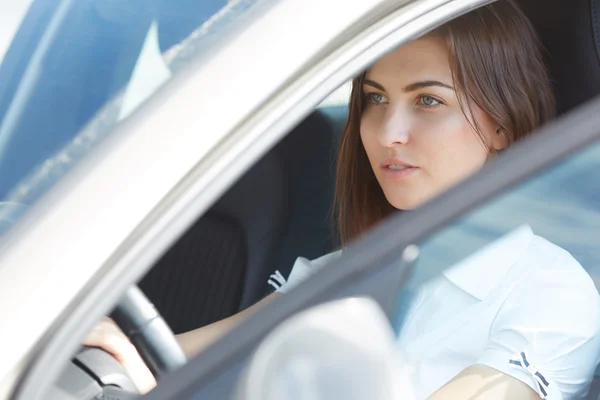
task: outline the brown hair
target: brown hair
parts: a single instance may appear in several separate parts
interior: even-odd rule
[[[449,52],[449,60],[454,82],[463,112],[481,138],[483,134],[476,121],[471,117],[473,113],[467,99],[473,102],[501,127],[508,140],[509,145],[519,140],[554,117],[555,107],[553,92],[543,56],[541,44],[531,23],[512,0],[502,0],[463,15],[436,29],[427,35],[441,37],[446,41]],[[387,201],[373,173],[360,138],[360,122],[366,102],[362,87],[366,72],[353,80],[349,108],[349,115],[340,145],[336,169],[335,213],[342,246],[396,210]]]

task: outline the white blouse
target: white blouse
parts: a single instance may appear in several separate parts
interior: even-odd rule
[[[523,226],[480,250],[421,287],[411,299],[397,342],[410,368],[416,398],[425,399],[466,368],[476,364],[491,367],[526,383],[542,397],[550,400],[583,398],[586,394],[596,367],[600,361],[600,296],[588,274],[568,252],[533,233],[530,227]],[[277,272],[271,276],[270,283],[284,293],[295,287],[312,273],[340,255],[337,251],[312,261],[299,257],[287,281]]]

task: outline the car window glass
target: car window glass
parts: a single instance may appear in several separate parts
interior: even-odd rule
[[[2,18],[10,18],[14,24],[22,24],[12,46],[23,46],[12,50],[0,66],[0,85],[9,85],[0,95],[0,168],[6,172],[0,178],[0,219],[5,227],[10,226],[86,154],[100,143],[115,127],[155,93],[165,83],[181,70],[218,47],[219,41],[243,24],[258,7],[273,1],[267,0],[212,1],[197,3],[179,3],[161,2],[158,8],[139,9],[131,2],[73,2],[67,7],[64,1],[54,8],[33,1],[32,8],[44,6],[48,18],[63,15],[54,31],[57,41],[43,49],[37,45],[42,42],[17,40],[20,35],[29,35],[33,29],[39,31],[40,41],[52,33],[36,20],[22,20],[24,12],[18,13],[11,3],[6,3],[7,12],[1,11]],[[44,58],[46,67],[41,74],[35,74],[35,54]]]
[[[424,363],[430,370],[432,383],[418,386],[437,387],[471,365],[480,363],[500,369],[516,359],[522,350],[539,364],[535,367],[553,377],[564,387],[563,374],[552,369],[571,368],[568,357],[548,356],[548,346],[556,346],[567,352],[583,345],[575,337],[586,337],[585,342],[590,344],[585,356],[575,351],[568,356],[580,363],[579,377],[589,383],[593,378],[592,393],[586,398],[597,399],[600,376],[593,372],[600,359],[600,350],[596,344],[600,335],[597,322],[598,288],[600,284],[600,251],[597,245],[600,222],[600,186],[595,176],[600,164],[600,142],[555,165],[448,225],[419,244],[420,254],[409,283],[401,292],[394,321],[399,347],[410,362]],[[493,360],[490,347],[507,359]],[[530,335],[538,342],[516,339]],[[455,368],[444,366],[444,362],[461,365]],[[453,362],[447,361],[451,347]],[[436,367],[433,357],[440,358]],[[516,377],[523,372],[515,370]],[[521,326],[508,326],[512,322]]]
[[[17,1],[8,2],[2,5],[2,13],[0,13],[0,62],[1,62],[16,32],[21,21],[26,13],[32,0],[19,0]]]
[[[417,379],[441,385],[464,369],[480,362],[490,363],[490,359],[476,358],[473,351],[484,353],[489,340],[490,330],[478,331],[476,325],[486,318],[502,320],[506,311],[501,308],[503,303],[517,304],[521,296],[529,300],[520,307],[511,307],[515,318],[526,325],[530,318],[536,317],[555,330],[552,337],[558,346],[570,346],[560,342],[562,335],[589,335],[581,343],[597,343],[600,335],[596,315],[589,312],[598,304],[600,281],[600,253],[597,244],[600,221],[600,185],[595,178],[595,172],[600,166],[600,141],[545,169],[438,230],[417,244],[419,255],[406,285],[400,288],[398,301],[392,322],[401,356],[409,365],[430,359],[431,363],[422,369],[412,370]],[[581,385],[591,387],[586,398],[596,400],[600,392],[600,372],[594,371],[600,356],[600,347],[591,345],[581,363]],[[548,369],[542,350],[527,346],[520,347],[516,345],[506,350],[510,356],[500,358],[503,363],[517,362],[521,349],[538,363],[537,368],[562,385],[561,376]],[[531,329],[541,345],[548,345],[547,332],[533,325],[516,328]],[[470,264],[479,280],[465,279],[465,274],[446,274]],[[565,282],[575,290],[567,291],[572,297],[557,300],[550,298],[554,290],[561,291]],[[516,370],[515,375],[535,386],[537,381],[524,369]],[[564,311],[572,312],[574,324],[563,326]],[[458,345],[455,337],[471,325],[475,325],[470,334],[460,338]],[[557,304],[583,305],[583,308],[557,308]],[[447,363],[461,364],[458,370],[446,369]],[[227,374],[239,375],[239,364]],[[453,362],[435,357],[446,357],[449,352]],[[214,384],[205,390],[220,391]],[[485,307],[493,309],[493,314],[486,314]],[[558,360],[562,357],[553,353],[550,358]],[[497,294],[503,290],[509,293],[503,297]],[[223,375],[217,379],[234,379]],[[500,167],[503,161],[501,157],[496,165]],[[521,276],[521,268],[529,272]],[[418,398],[426,398],[425,392]]]
[[[427,276],[436,274],[465,258],[471,254],[525,224],[530,226],[534,232],[561,247],[572,254],[592,276],[599,278],[600,252],[596,247],[598,228],[600,224],[600,207],[597,200],[600,196],[600,186],[594,176],[596,168],[600,168],[600,143],[599,143],[547,170],[474,211],[433,235],[421,244],[419,267],[415,269],[416,279],[425,280]]]

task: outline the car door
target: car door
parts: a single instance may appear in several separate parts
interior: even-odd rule
[[[2,392],[12,390],[17,378],[22,379],[17,397],[32,399],[43,395],[45,383],[50,384],[61,369],[49,366],[66,362],[77,347],[78,340],[99,315],[107,313],[125,289],[140,277],[179,234],[261,154],[334,88],[348,79],[385,47],[372,54],[362,52],[371,44],[385,37],[391,26],[397,27],[441,5],[443,1],[427,1],[405,16],[404,4],[391,1],[322,3],[291,0],[229,2],[210,25],[226,31],[221,35],[210,35],[211,29],[203,30],[165,56],[179,73],[136,111],[114,125],[113,104],[109,103],[69,145],[84,144],[84,152],[63,170],[63,161],[73,160],[61,151],[38,170],[42,178],[58,171],[57,179],[37,193],[33,206],[11,230],[3,243],[0,273],[12,282],[12,286],[2,292],[2,320],[12,328],[5,331],[0,369],[3,380]],[[238,60],[255,60],[254,51],[270,54],[273,59],[262,58],[246,67],[246,74],[240,74]],[[32,188],[38,189],[40,175],[35,174],[16,190],[17,196]],[[306,9],[319,11],[319,24],[313,15],[298,19],[291,16]],[[143,251],[135,245],[147,234],[158,234]],[[215,101],[224,93],[233,93],[225,107]],[[397,10],[399,17],[388,23],[385,19],[390,10]],[[121,264],[126,258],[139,264],[139,268]],[[199,208],[179,208],[189,201]],[[27,330],[18,330],[25,315]],[[41,340],[46,332],[57,340]],[[44,284],[28,277],[44,277]],[[247,79],[251,67],[256,79]],[[125,257],[131,250],[138,255],[132,258]],[[132,130],[138,131],[138,139],[132,139]],[[309,25],[315,28],[307,32],[301,28]],[[106,129],[104,117],[112,122]],[[67,319],[58,322],[59,313]],[[377,26],[376,36],[370,31]],[[286,43],[277,39],[286,36]]]
[[[308,307],[334,298],[364,294],[375,297],[392,319],[395,314],[397,297],[408,272],[407,268],[415,258],[415,246],[419,247],[442,226],[458,218],[470,209],[589,142],[595,137],[596,105],[549,128],[545,137],[556,139],[559,131],[577,132],[567,146],[542,145],[553,141],[532,140],[501,157],[511,168],[494,169],[493,164],[476,177],[415,213],[398,216],[359,242],[338,261],[285,298],[280,304],[265,309],[208,350],[181,371],[168,377],[149,397],[154,398],[188,398],[200,396],[224,398],[234,386],[245,359],[264,335],[289,315]],[[269,109],[246,121],[249,125],[236,136],[222,142],[229,145],[237,139],[256,141],[253,145],[243,142],[238,149],[253,149],[240,168],[249,164],[285,133],[285,129],[301,118],[330,91],[388,50],[443,21],[483,2],[446,2],[422,1],[409,5],[384,1],[373,9],[357,8],[351,18],[361,17],[364,23],[330,47],[318,47],[332,56],[315,70],[305,70],[298,78],[297,85],[277,93],[277,85],[269,89],[271,94],[279,93],[278,101],[281,107]],[[123,235],[101,251],[113,256],[108,264],[99,261],[102,257],[96,253],[94,266],[106,265],[82,296],[61,305],[68,308],[54,325],[38,355],[32,359],[28,373],[22,377],[17,398],[36,398],[52,379],[44,375],[50,367],[65,361],[76,346],[75,337],[81,337],[97,317],[108,310],[127,286],[139,278],[152,262],[234,178],[239,169],[219,182],[203,182],[204,195],[179,205],[179,211],[166,215],[168,209],[185,191],[183,187],[158,209],[145,208],[122,228],[121,235],[143,220],[151,226],[160,216],[164,219],[138,248]],[[208,161],[190,177],[188,183],[204,178],[210,181],[211,165],[218,159],[231,161],[237,154],[231,149],[228,153],[211,142],[217,150]],[[151,120],[162,127],[176,115],[183,118],[190,109],[181,114],[172,109]],[[159,192],[151,192],[152,200],[142,204],[155,206],[166,192],[164,185]],[[189,171],[190,164],[180,165],[176,175]],[[22,245],[11,253],[14,258],[25,251]],[[188,95],[207,88],[201,85],[187,91]],[[412,277],[418,285],[425,279],[414,273]],[[302,2],[302,7],[317,7],[316,3]],[[130,202],[121,209],[130,211],[135,203]],[[151,163],[148,159],[138,159],[143,166]],[[434,272],[432,267],[413,270]],[[196,154],[193,158],[195,162],[205,156]],[[155,248],[141,256],[140,251]],[[143,229],[135,235],[149,234]],[[285,112],[289,118],[278,120]],[[336,4],[327,10],[334,13]],[[79,285],[86,280],[80,277]]]

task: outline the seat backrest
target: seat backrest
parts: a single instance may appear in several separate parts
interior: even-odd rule
[[[331,219],[335,185],[335,164],[339,135],[331,116],[321,111],[316,111],[274,149],[283,159],[286,186],[285,191],[288,212],[284,236],[273,263],[266,267],[270,268],[255,275],[260,280],[257,284],[266,286],[266,278],[277,269],[285,277],[289,276],[295,260],[300,256],[312,259],[319,257],[333,250],[337,245],[337,236],[332,228]],[[252,305],[272,288],[265,286],[258,290],[247,286],[242,303],[243,308]]]
[[[334,141],[331,126],[323,115],[317,112],[312,114],[247,172],[205,215],[200,218],[160,260],[139,284],[176,333],[187,331],[227,317],[259,300],[270,292],[268,277],[276,269],[291,268],[294,258],[299,255],[316,256],[330,250],[329,212],[333,194],[333,176],[329,174]]]
[[[547,62],[554,84],[557,101],[557,112],[561,114],[575,107],[596,96],[600,91],[600,0],[519,0],[519,4],[532,22],[538,33],[548,55]]]
[[[140,286],[154,303],[175,332],[187,331],[226,317],[253,304],[272,291],[267,282],[271,273],[278,269],[285,275],[290,271],[296,256],[316,257],[331,250],[329,213],[333,198],[333,176],[331,168],[335,141],[333,128],[325,115],[317,112],[308,117],[255,165],[201,218],[185,234],[162,258],[141,282]],[[161,50],[165,51],[185,38],[226,4],[226,0],[213,0],[206,2],[187,0],[175,2],[157,0],[158,36]]]

